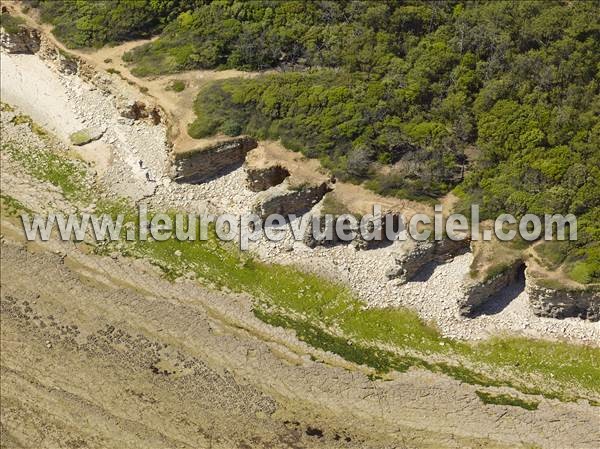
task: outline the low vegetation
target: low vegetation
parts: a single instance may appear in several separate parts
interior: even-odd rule
[[[2,213],[5,213],[10,216],[16,216],[21,213],[32,213],[32,211],[19,201],[12,197],[8,195],[0,194],[0,201],[1,209]]]
[[[496,395],[482,391],[477,390],[476,393],[483,403],[487,404],[515,406],[523,408],[527,410],[536,410],[540,402],[524,400],[520,398],[513,396],[504,394],[500,394]]]
[[[53,184],[61,189],[66,199],[74,201],[83,201],[90,198],[91,193],[89,185],[89,174],[85,165],[79,161],[65,157],[66,156],[50,151],[28,151],[28,149],[10,142],[3,142],[0,147],[1,151],[7,153],[14,161],[18,162],[23,169],[37,179]]]
[[[345,204],[338,200],[333,192],[330,192],[325,195],[322,203],[321,212],[322,215],[330,214],[334,216],[340,216],[346,214],[352,214]],[[356,218],[361,218],[360,216]]]
[[[169,82],[165,89],[168,91],[173,91],[178,93],[184,91],[186,87],[186,85],[185,81],[176,79]]]
[[[14,125],[20,125],[24,124],[28,126],[34,133],[41,137],[43,137],[47,135],[46,131],[40,126],[35,123],[29,116],[21,114],[16,114],[11,121]]]
[[[0,13],[0,26],[4,29],[6,33],[11,34],[18,33],[20,25],[24,24],[26,22],[22,18],[11,15],[7,13]]]

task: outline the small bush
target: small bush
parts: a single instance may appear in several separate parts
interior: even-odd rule
[[[229,120],[224,123],[221,127],[222,132],[227,135],[232,137],[240,135],[242,131],[242,126],[241,124],[234,120]]]
[[[186,87],[186,83],[182,80],[173,80],[166,86],[165,90],[170,91],[178,92],[178,93],[183,91]]]
[[[196,138],[201,138],[210,136],[216,133],[216,132],[219,127],[219,122],[210,120],[200,120],[196,119],[195,121],[188,125],[188,133],[191,137]]]
[[[0,26],[9,34],[13,34],[18,32],[20,28],[20,25],[22,25],[26,22],[20,17],[16,17],[5,13],[0,14]]]
[[[569,272],[569,277],[574,280],[580,283],[585,284],[592,282],[593,271],[593,267],[585,262],[580,262],[575,264]]]

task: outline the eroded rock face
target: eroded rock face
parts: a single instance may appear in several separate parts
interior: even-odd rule
[[[362,236],[360,228],[360,217],[357,217],[357,226],[348,228],[355,233],[356,237],[350,241],[346,241],[339,239],[335,231],[335,223],[339,216],[335,215],[331,215],[331,223],[328,223],[326,215],[321,215],[314,218],[307,228],[303,241],[308,247],[313,248],[320,246],[333,246],[339,244],[344,244],[351,243],[359,250],[366,250],[379,247],[391,242],[396,238],[388,239],[386,232],[386,227],[389,221],[382,217],[381,226],[376,232],[374,222],[370,221],[367,224],[367,230],[374,233],[375,239],[367,240]],[[384,212],[383,217],[388,213],[391,214],[391,225],[394,232],[400,231],[404,229],[402,216],[397,213]],[[312,229],[316,223],[318,227],[318,231],[316,236]],[[332,231],[328,234],[325,233],[330,227]]]
[[[303,185],[293,189],[278,189],[270,193],[261,199],[254,209],[256,214],[265,219],[268,215],[275,214],[279,214],[283,215],[294,214],[298,215],[306,212],[322,199],[325,194],[331,190],[327,183],[323,183],[316,185]]]
[[[242,165],[245,159],[247,152],[256,147],[258,143],[253,139],[246,136],[217,143],[208,147],[189,152],[176,154],[174,164],[174,181],[186,183],[201,183],[217,175],[230,168]]]
[[[161,122],[161,118],[160,111],[155,107],[149,107],[143,102],[138,100],[130,101],[123,102],[118,106],[119,112],[122,117],[128,118],[133,120],[150,119],[155,126]]]
[[[456,240],[457,241],[446,238],[442,240],[422,241],[414,242],[412,249],[395,258],[396,266],[386,273],[387,279],[397,279],[403,282],[407,282],[413,278],[423,267],[431,262],[443,263],[452,259],[456,256],[464,253],[468,251],[470,242],[468,239]]]
[[[0,38],[0,46],[9,53],[20,54],[33,54],[38,52],[40,48],[40,44],[41,40],[39,31],[26,26],[19,26],[17,32],[9,33],[3,29]]]
[[[244,167],[247,175],[247,187],[251,190],[255,192],[267,190],[271,187],[281,184],[290,174],[286,168],[279,165],[274,165],[264,168],[256,168]]]
[[[459,302],[459,310],[461,315],[465,316],[469,316],[479,307],[488,301],[489,298],[511,284],[517,281],[518,276],[524,270],[524,263],[520,260],[516,260],[504,267],[498,272],[481,279],[468,277],[463,283],[464,295]]]
[[[326,215],[313,216],[303,238],[303,243],[309,247],[314,248],[320,246],[330,247],[340,243],[348,243],[339,239],[335,230],[335,224],[338,217],[332,215],[328,220]],[[316,231],[312,230],[316,227]],[[354,229],[352,230],[356,231],[359,229]]]
[[[544,317],[558,318],[577,317],[593,321],[600,321],[600,289],[558,289],[541,286],[539,280],[528,278],[526,288],[528,294],[530,303],[535,314]]]

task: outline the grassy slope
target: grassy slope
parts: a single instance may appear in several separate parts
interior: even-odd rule
[[[294,329],[299,338],[314,346],[337,354],[351,361],[372,367],[379,374],[392,370],[403,371],[413,366],[439,372],[468,383],[486,386],[511,386],[526,394],[540,394],[565,400],[573,400],[581,396],[596,404],[600,393],[600,349],[524,338],[493,338],[484,342],[471,344],[442,338],[436,329],[423,323],[414,312],[403,309],[363,309],[363,303],[347,288],[289,267],[261,263],[250,256],[211,239],[205,242],[183,242],[172,239],[162,242],[149,241],[132,243],[118,242],[118,249],[131,256],[148,258],[163,269],[167,277],[174,278],[192,270],[201,281],[215,288],[225,287],[234,291],[249,292],[255,299],[255,315],[267,323]],[[34,177],[62,188],[67,198],[77,202],[96,200],[100,192],[90,190],[81,166],[61,155],[48,151],[38,152],[37,158],[31,158],[29,149],[5,143],[1,150],[8,152],[13,159],[21,162],[24,169]],[[133,208],[122,200],[114,201],[97,201],[99,213],[126,213],[130,219],[135,219]],[[179,249],[181,256],[174,255]],[[106,247],[100,244],[99,251]]]

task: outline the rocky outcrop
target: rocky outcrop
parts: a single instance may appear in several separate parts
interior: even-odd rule
[[[247,175],[247,187],[251,190],[255,192],[263,191],[280,184],[291,174],[286,168],[279,165],[273,165],[262,168],[245,167],[245,171]]]
[[[357,249],[362,250],[372,249],[384,245],[393,241],[395,239],[388,239],[386,233],[386,226],[388,222],[385,218],[386,214],[390,214],[392,222],[391,222],[393,230],[403,229],[403,219],[401,215],[397,213],[385,212],[382,217],[381,226],[379,231],[375,233],[375,239],[367,240],[362,236],[360,228],[360,217],[357,217],[358,225],[350,230],[356,232],[356,236],[351,242],[340,240],[335,231],[335,223],[339,216],[335,215],[330,215],[330,221],[327,220],[327,215],[316,216],[307,228],[303,241],[308,247],[313,248],[320,246],[333,246],[337,244],[350,243]],[[373,233],[375,225],[373,221],[369,221],[367,225],[367,230]],[[327,234],[325,232],[329,225],[333,231]],[[312,231],[315,224],[318,226],[318,233]]]
[[[473,277],[469,274],[463,284],[464,295],[459,302],[459,310],[461,315],[465,316],[469,316],[478,308],[488,301],[489,298],[511,284],[517,281],[518,277],[525,267],[524,263],[519,259],[509,263],[493,268],[482,276]]]
[[[412,248],[405,252],[395,258],[396,266],[390,269],[386,274],[387,279],[397,279],[401,282],[407,282],[413,278],[424,266],[432,262],[444,263],[452,259],[456,256],[468,252],[470,240],[466,238],[461,240],[452,240],[448,238],[440,240],[417,241],[415,242],[411,241],[406,243],[412,243]]]
[[[294,214],[303,214],[312,208],[327,192],[331,190],[327,183],[323,183],[316,185],[303,185],[293,188],[283,188],[275,189],[259,200],[254,209],[255,213],[264,218],[272,214],[279,214],[283,215]]]
[[[72,144],[77,146],[81,146],[101,138],[105,132],[107,128],[93,127],[89,127],[71,134],[70,136],[70,140]]]
[[[0,35],[0,46],[9,53],[22,54],[34,54],[38,52],[40,48],[40,44],[41,40],[39,31],[29,27],[20,25],[15,31],[9,33],[3,29]]]
[[[143,102],[139,100],[130,100],[126,101],[122,101],[118,106],[118,109],[121,116],[133,120],[150,119],[155,126],[161,122],[161,115],[158,107],[149,107]]]
[[[558,318],[577,317],[593,321],[600,321],[600,288],[594,287],[586,289],[566,288],[558,288],[543,285],[543,281],[538,279],[528,278],[526,288],[531,306],[536,315],[544,317]]]
[[[258,143],[254,139],[247,137],[241,137],[220,142],[207,147],[183,153],[175,154],[174,167],[174,181],[186,183],[200,183],[218,175],[228,169],[234,168],[242,165],[245,159],[247,152],[256,147]]]

